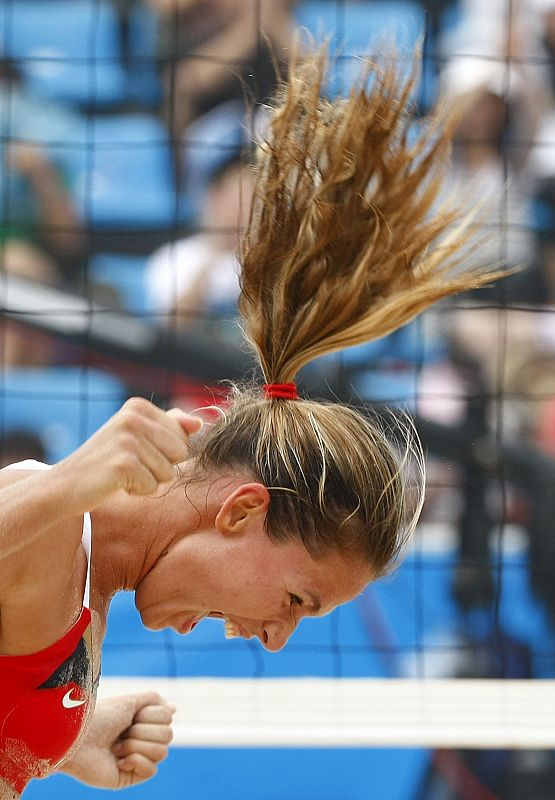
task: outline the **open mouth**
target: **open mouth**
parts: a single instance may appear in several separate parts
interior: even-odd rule
[[[245,630],[240,624],[232,620],[222,612],[216,611],[212,611],[196,617],[182,627],[180,633],[185,634],[190,633],[197,625],[204,618],[220,619],[224,621],[225,638],[229,639],[242,637],[248,639],[252,638],[252,635]]]
[[[208,614],[208,618],[223,619],[224,621],[225,638],[229,639],[242,637],[246,638],[250,638],[250,637],[239,624],[235,622],[221,612],[211,612]]]

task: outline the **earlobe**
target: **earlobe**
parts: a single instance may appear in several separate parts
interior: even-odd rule
[[[249,523],[260,516],[265,516],[270,502],[270,496],[268,490],[263,484],[256,483],[242,484],[236,489],[224,500],[215,520],[215,526],[217,530],[226,535],[237,535],[243,532]]]

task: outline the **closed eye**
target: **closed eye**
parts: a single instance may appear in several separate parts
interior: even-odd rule
[[[290,605],[292,606],[296,605],[298,606],[302,606],[303,604],[303,599],[296,595],[291,593],[290,596]]]

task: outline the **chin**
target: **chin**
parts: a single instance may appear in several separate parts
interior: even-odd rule
[[[139,612],[143,626],[149,630],[156,631],[162,630],[168,627],[163,621],[153,618],[149,617],[148,613],[144,614],[139,611]]]

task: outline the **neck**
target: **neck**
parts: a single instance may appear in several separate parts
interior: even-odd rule
[[[109,599],[120,590],[133,590],[161,556],[175,540],[194,531],[199,524],[199,513],[196,508],[205,508],[206,486],[202,501],[199,496],[204,484],[185,487],[181,479],[161,486],[155,495],[140,497],[120,492],[107,504],[92,513],[94,582],[103,599]],[[187,465],[183,465],[184,470],[187,474]]]
[[[192,472],[192,464],[182,464],[180,468],[183,478],[161,486],[155,496],[139,497],[120,492],[107,506],[98,509],[92,513],[94,584],[102,599],[108,602],[117,591],[134,590],[164,554],[176,541],[197,531],[213,527],[222,499],[231,485],[245,481],[235,476],[210,476],[205,479],[190,483],[186,481]]]

